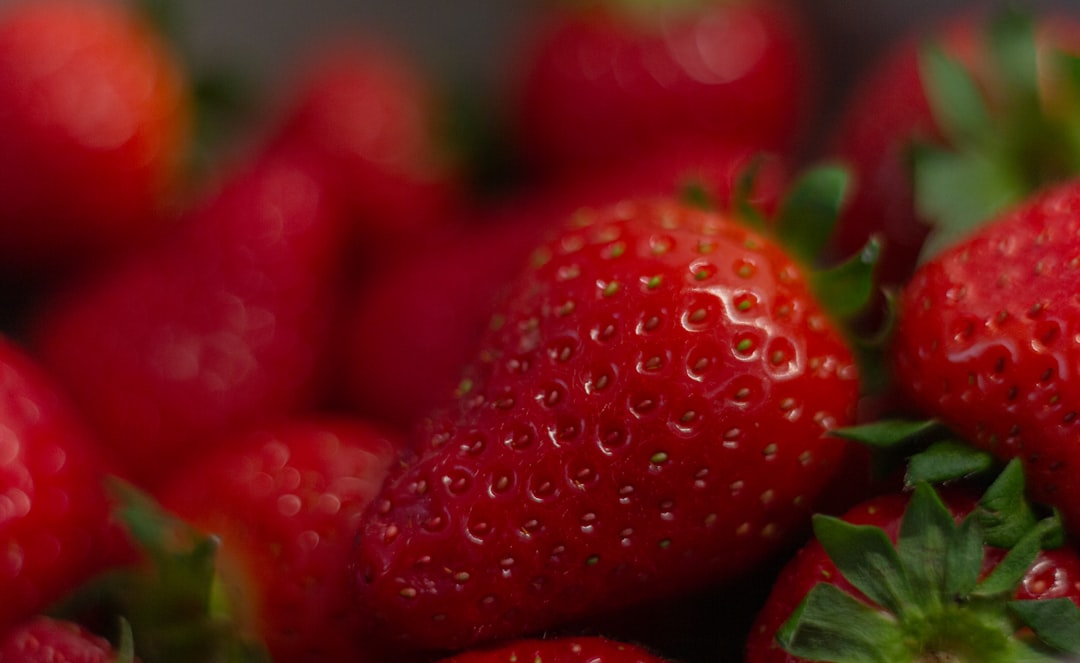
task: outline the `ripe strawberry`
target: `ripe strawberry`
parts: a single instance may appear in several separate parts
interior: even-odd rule
[[[939,494],[923,482],[913,492],[882,495],[852,509],[841,519],[820,516],[815,519],[816,540],[803,547],[779,574],[773,590],[750,635],[744,660],[748,663],[796,663],[802,661],[877,661],[892,663],[935,660],[1030,661],[1070,660],[1077,654],[1076,629],[1080,622],[1080,557],[1073,548],[1039,549],[1047,542],[1061,544],[1060,524],[1053,518],[1031,524],[1013,516],[1028,513],[1023,500],[1019,466],[1007,470],[978,504],[968,491]]]
[[[84,262],[98,253],[132,245],[132,241],[160,228],[164,204],[176,193],[191,131],[188,91],[181,66],[156,33],[131,10],[119,3],[48,0],[41,2],[8,3],[0,15],[0,149],[0,261],[6,270],[31,270],[41,273],[67,268],[70,261]]]
[[[417,63],[393,44],[363,36],[328,41],[316,50],[295,70],[270,138],[272,149],[298,149],[310,152],[323,166],[329,188],[346,202],[346,210],[352,217],[358,254],[368,259],[382,258],[388,248],[396,249],[398,244],[414,242],[416,235],[441,224],[448,210],[454,209],[462,195],[457,168],[437,129],[441,106],[434,86]]]
[[[1023,458],[1034,499],[1059,507],[1072,531],[1080,524],[1080,485],[1073,471],[1079,461],[1075,444],[1080,385],[1072,368],[1080,359],[1075,341],[1080,329],[1080,301],[1075,297],[1080,281],[1076,258],[1080,253],[1080,182],[1074,180],[1051,190],[1010,211],[922,266],[902,293],[893,352],[897,385],[923,414],[937,418],[978,447],[1004,458]]]
[[[604,2],[578,2],[552,8],[527,48],[523,47],[511,123],[524,160],[542,173],[574,176],[639,157],[661,147],[676,145],[746,146],[790,154],[800,138],[812,104],[813,55],[798,16],[779,3],[769,1],[636,3],[611,0]]]
[[[22,623],[0,639],[0,660],[22,663],[130,663],[137,660],[125,652],[116,650],[109,641],[92,633],[77,623],[41,616]]]
[[[485,649],[466,652],[443,660],[439,663],[513,663],[517,661],[552,663],[664,663],[662,659],[639,647],[597,637],[565,638],[521,640]]]
[[[105,468],[96,454],[91,437],[48,377],[18,347],[6,340],[0,340],[0,527],[0,623],[0,633],[40,611],[98,571],[130,558],[120,527],[109,516],[110,505],[100,481]]]
[[[358,611],[352,606],[348,564],[363,508],[371,501],[395,458],[399,442],[357,419],[299,420],[244,433],[224,442],[176,471],[162,491],[162,502],[192,525],[214,535],[219,543],[215,568],[235,627],[245,637],[265,643],[274,662],[380,660],[371,644],[358,636]]]
[[[1011,10],[992,15],[964,10],[907,34],[864,74],[842,111],[829,149],[836,157],[848,163],[856,175],[855,191],[834,235],[836,250],[842,256],[860,247],[872,233],[882,234],[885,243],[879,277],[884,284],[900,285],[909,278],[921,254],[935,250],[981,221],[1041,187],[1080,172],[1080,152],[1075,148],[1077,86],[1069,71],[1071,54],[1080,53],[1080,18],[1066,14],[1025,15]],[[923,248],[932,227],[931,247]]]
[[[333,288],[339,277],[345,221],[332,197],[324,190],[318,168],[301,156],[280,151],[255,160],[231,175],[183,220],[173,236],[50,302],[33,322],[29,337],[40,357],[74,399],[127,476],[146,485],[172,468],[179,459],[192,455],[211,444],[217,435],[308,408],[318,401],[324,352],[333,314]]]
[[[695,186],[708,198],[727,203],[740,185],[740,179],[752,165],[759,171],[748,194],[762,208],[774,208],[783,175],[780,161],[756,157],[746,150],[682,151],[626,165],[562,187],[536,187],[470,212],[485,221],[463,224],[445,240],[427,243],[381,271],[374,283],[358,283],[349,297],[347,318],[339,342],[343,373],[340,399],[351,409],[408,428],[421,417],[449,398],[467,361],[480,349],[482,335],[508,282],[521,270],[530,251],[565,218],[581,207],[611,204],[628,195],[675,195],[682,187]]]
[[[730,216],[663,201],[625,203],[581,213],[537,253],[534,265],[517,280],[455,402],[419,428],[417,456],[392,475],[367,514],[357,559],[358,599],[372,609],[381,631],[412,647],[449,648],[535,631],[567,621],[736,577],[788,543],[802,528],[812,503],[844,455],[844,445],[822,433],[852,420],[858,388],[857,371],[848,347],[810,290],[800,267],[774,243],[740,225]]]

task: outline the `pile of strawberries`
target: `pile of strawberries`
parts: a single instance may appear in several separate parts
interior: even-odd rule
[[[161,3],[26,0],[0,12],[0,661],[543,663],[1055,661],[1080,658],[1080,16],[970,11],[919,27],[866,66],[837,113],[821,121],[819,47],[802,7],[780,0],[555,3],[511,54],[513,81],[496,95],[450,108],[442,91],[398,46],[361,33],[322,44],[274,90],[240,106],[184,58]]]

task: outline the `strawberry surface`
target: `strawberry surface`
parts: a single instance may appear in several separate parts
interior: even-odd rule
[[[0,610],[0,632],[40,611],[98,571],[132,558],[119,525],[110,518],[110,504],[101,481],[106,467],[98,455],[92,436],[53,382],[27,355],[8,340],[0,340],[0,525]]]
[[[68,269],[72,261],[82,262],[130,245],[160,228],[165,204],[177,192],[191,131],[187,81],[179,62],[157,34],[133,10],[117,3],[50,0],[43,2],[9,3],[0,14],[0,124],[0,250],[5,270],[31,270],[38,276]]]
[[[121,660],[118,653],[109,641],[92,633],[76,623],[42,616],[32,618],[6,634],[0,641],[0,660],[22,663],[115,663]]]
[[[563,638],[522,640],[481,650],[467,652],[441,660],[440,663],[513,663],[517,661],[530,661],[542,663],[663,663],[662,659],[639,647],[598,637],[580,637],[576,638]]]
[[[382,660],[375,647],[360,635],[359,611],[350,603],[349,562],[362,511],[377,491],[397,453],[398,440],[363,422],[350,419],[298,420],[237,435],[176,471],[162,492],[162,503],[193,525],[215,536],[220,542],[216,565],[235,630],[265,644],[275,662]]]
[[[972,443],[1002,458],[1022,457],[1029,476],[1029,486],[1036,499],[1060,507],[1073,532],[1080,523],[1080,489],[1074,475],[1077,464],[1077,405],[1080,400],[1080,386],[1072,369],[1080,359],[1075,339],[1080,331],[1080,304],[1076,296],[1080,283],[1077,261],[1080,249],[1080,184],[1073,182],[1058,187],[1005,214],[970,237],[924,265],[903,291],[893,352],[897,383],[921,412],[940,419]]]
[[[144,483],[167,472],[178,460],[206,447],[217,435],[313,406],[320,398],[322,358],[332,318],[333,294],[343,259],[340,248],[347,225],[334,199],[325,190],[319,166],[298,154],[281,151],[254,159],[229,175],[159,244],[111,267],[46,304],[31,326],[30,339],[38,355],[70,394],[127,477]]]
[[[732,579],[788,543],[803,530],[815,497],[833,477],[846,445],[823,434],[852,420],[858,389],[857,370],[844,340],[811,295],[801,270],[778,246],[723,215],[693,209],[673,201],[629,202],[581,213],[537,252],[534,264],[514,285],[454,403],[419,427],[417,456],[393,474],[367,514],[357,559],[358,595],[381,623],[381,630],[415,647],[460,647],[483,640],[539,630],[570,619]]]
[[[514,71],[519,83],[513,111],[515,136],[525,161],[542,173],[579,175],[599,167],[615,165],[661,146],[684,145],[745,146],[791,154],[801,138],[812,104],[813,54],[798,16],[781,3],[752,0],[748,2],[630,3],[632,2],[577,2],[551,8],[546,20],[535,25],[533,41],[521,52],[521,62]]]

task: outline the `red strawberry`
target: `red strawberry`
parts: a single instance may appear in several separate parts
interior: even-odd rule
[[[376,493],[397,453],[398,441],[357,420],[333,419],[296,421],[241,434],[177,470],[162,491],[163,502],[191,524],[214,535],[220,544],[215,567],[236,627],[244,636],[265,643],[275,662],[380,660],[369,641],[359,637],[358,611],[352,606],[348,565],[362,510]]]
[[[796,663],[802,661],[903,661],[958,660],[985,661],[1071,660],[1077,653],[1075,630],[1080,623],[1080,556],[1071,547],[1040,550],[1041,543],[1061,535],[1055,518],[1019,527],[1010,517],[1024,511],[1022,483],[1003,488],[1010,480],[997,482],[979,504],[968,492],[951,492],[940,497],[924,482],[913,493],[890,493],[855,507],[841,519],[820,516],[814,521],[818,538],[803,547],[781,572],[747,642],[745,663]],[[1054,628],[1048,615],[1064,620]],[[1002,510],[1003,504],[1018,511]]]
[[[366,519],[357,561],[359,600],[371,607],[384,632],[413,647],[446,648],[540,630],[573,619],[734,578],[789,542],[805,523],[806,513],[844,455],[844,445],[822,433],[852,420],[858,388],[854,361],[841,336],[810,291],[801,268],[774,243],[742,227],[729,215],[695,210],[673,202],[626,202],[579,215],[537,253],[534,265],[517,280],[454,404],[420,427],[417,457],[391,476]]]
[[[0,597],[0,632],[39,612],[102,569],[131,558],[118,525],[109,516],[110,505],[101,482],[104,468],[81,421],[44,373],[20,349],[5,340],[0,340]]]
[[[897,385],[923,414],[937,418],[975,445],[1002,458],[1023,458],[1034,498],[1060,508],[1071,529],[1080,526],[1080,484],[1074,471],[1080,461],[1076,443],[1080,383],[1072,367],[1080,363],[1080,355],[1075,340],[1080,332],[1080,302],[1076,296],[1080,283],[1077,258],[1080,253],[1080,182],[1072,180],[1004,214],[969,238],[923,265],[902,293],[893,352]]]
[[[159,37],[134,12],[118,3],[51,0],[8,4],[0,15],[0,146],[0,261],[6,270],[30,268],[40,272],[67,268],[71,260],[84,261],[100,252],[123,247],[159,228],[164,204],[176,191],[190,133],[188,89],[178,62]]]
[[[634,159],[657,148],[678,145],[749,146],[753,148],[791,153],[809,116],[813,56],[799,18],[780,3],[767,1],[640,3],[612,1],[579,2],[552,9],[521,56],[517,97],[512,111],[514,130],[525,160],[545,173],[574,175]]]
[[[628,195],[676,195],[682,187],[695,186],[707,197],[727,204],[756,157],[746,150],[692,152],[685,150],[632,163],[562,187],[537,187],[471,213],[486,220],[468,224],[442,241],[429,242],[378,273],[378,278],[359,283],[349,299],[347,320],[342,326],[343,387],[341,399],[353,410],[406,427],[449,398],[465,365],[480,347],[482,334],[507,283],[521,270],[530,251],[561,221],[581,206],[613,203]],[[751,195],[754,203],[767,208],[774,206],[784,174],[778,160],[762,158],[755,163],[758,172]]]
[[[23,623],[0,639],[0,660],[22,663],[130,663],[135,660],[114,649],[109,641],[92,633],[76,623],[42,616],[33,618]]]
[[[566,638],[522,640],[481,650],[467,652],[441,660],[440,663],[513,663],[519,661],[551,663],[664,663],[662,659],[639,647],[598,637]]]
[[[419,65],[394,45],[363,36],[328,41],[306,59],[295,72],[271,140],[276,148],[308,150],[324,167],[329,187],[346,202],[346,209],[354,219],[354,233],[360,256],[383,259],[387,248],[414,241],[417,234],[442,223],[447,211],[454,208],[462,194],[456,167],[437,130],[441,107],[434,87]]]
[[[882,234],[885,244],[879,278],[883,283],[898,285],[910,277],[932,227],[935,231],[934,247],[1031,193],[1036,188],[1080,172],[1080,155],[1072,138],[1076,130],[1076,86],[1063,63],[1063,52],[1080,53],[1080,20],[1070,15],[1027,16],[1011,11],[993,15],[965,10],[931,25],[922,25],[904,37],[862,76],[841,114],[830,149],[835,156],[849,163],[857,176],[853,198],[843,215],[835,237],[838,254],[845,255],[861,246],[872,233]]]
[[[333,314],[333,289],[339,277],[345,221],[311,161],[283,151],[254,161],[232,175],[197,208],[192,209],[173,236],[51,303],[34,322],[31,338],[40,357],[74,399],[128,476],[146,482],[170,470],[178,459],[194,455],[223,433],[312,407],[319,399],[321,364]]]

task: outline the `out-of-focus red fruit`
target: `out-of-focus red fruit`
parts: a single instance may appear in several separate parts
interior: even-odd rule
[[[65,0],[12,3],[0,11],[0,259],[4,272],[17,269],[45,273],[96,257],[97,253],[125,247],[161,227],[163,212],[180,183],[192,126],[186,76],[173,54],[149,25],[121,3]]]

